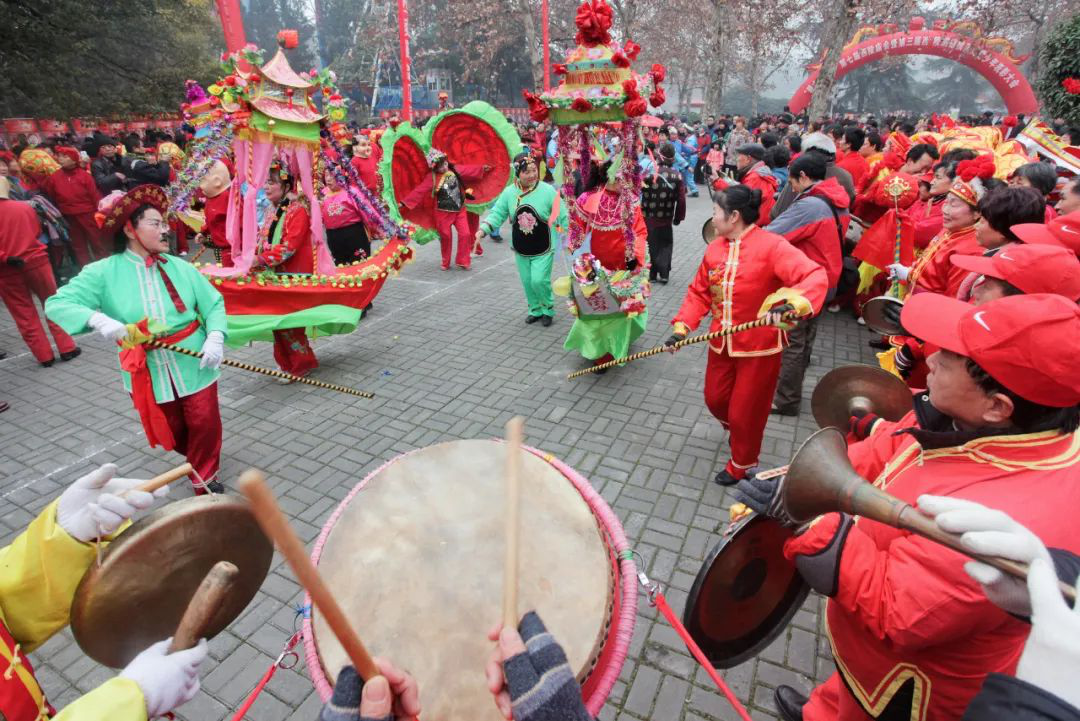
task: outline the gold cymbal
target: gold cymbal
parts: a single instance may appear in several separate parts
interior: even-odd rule
[[[905,330],[901,325],[885,317],[884,312],[885,308],[890,305],[897,305],[902,307],[903,301],[887,294],[869,299],[862,307],[861,311],[863,319],[869,329],[884,335],[905,335]]]
[[[852,365],[833,369],[823,376],[814,389],[811,401],[812,412],[818,425],[823,428],[831,426],[846,430],[850,416],[857,410],[866,410],[891,421],[898,420],[912,408],[912,392],[900,378],[880,368],[867,365]]]

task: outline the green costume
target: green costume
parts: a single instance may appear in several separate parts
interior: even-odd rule
[[[516,182],[501,192],[479,228],[489,235],[509,218],[512,226],[511,243],[531,316],[554,316],[554,302],[551,284],[551,276],[554,254],[554,240],[551,234],[564,232],[567,226],[567,213],[556,189],[547,183],[537,182],[533,188],[525,192]]]
[[[46,316],[70,334],[87,332],[89,316],[98,311],[123,323],[135,323],[148,317],[151,332],[174,333],[199,320],[202,326],[176,345],[199,352],[208,333],[217,330],[227,336],[226,312],[223,298],[206,277],[191,264],[175,256],[162,254],[163,263],[150,265],[134,252],[128,250],[85,266],[79,274],[45,302]],[[162,403],[193,394],[216,382],[220,374],[219,370],[199,367],[200,359],[167,350],[147,349],[146,362],[152,378],[155,401]],[[160,275],[161,270],[167,274],[185,308],[183,312],[178,311],[167,286]],[[131,391],[130,374],[121,370],[125,390]]]

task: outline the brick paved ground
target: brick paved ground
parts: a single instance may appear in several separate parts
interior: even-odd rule
[[[471,272],[440,272],[437,246],[421,247],[418,261],[386,284],[371,315],[353,335],[319,340],[315,345],[322,367],[316,377],[373,391],[376,400],[360,400],[227,370],[220,385],[224,425],[223,478],[230,483],[249,465],[266,470],[295,529],[309,544],[338,501],[374,467],[403,452],[451,439],[499,436],[510,415],[526,415],[529,442],[560,457],[586,475],[618,513],[635,548],[647,561],[649,575],[669,586],[668,597],[678,612],[707,551],[715,542],[730,501],[710,479],[726,457],[724,432],[702,405],[704,354],[700,347],[640,362],[603,376],[565,382],[565,374],[583,363],[561,347],[571,319],[562,307],[552,328],[522,324],[526,307],[508,246],[491,244]],[[115,357],[98,337],[82,337],[83,357],[47,370],[36,366],[5,312],[0,319],[0,347],[11,355],[0,363],[0,398],[12,405],[0,418],[0,532],[6,542],[71,481],[103,461],[115,461],[127,475],[147,477],[177,464],[178,457],[147,448],[129,400],[120,389]],[[683,721],[737,717],[688,654],[673,631],[643,599],[631,653],[601,719]],[[248,611],[212,643],[201,694],[179,713],[184,720],[215,721],[231,714],[279,652],[294,623],[293,606],[302,598],[290,573],[278,562]],[[724,675],[755,718],[774,719],[772,687],[785,682],[806,690],[833,670],[826,642],[819,630],[820,599],[812,596],[788,630],[759,656]],[[689,219],[677,231],[672,284],[654,289],[649,327],[637,348],[661,343],[703,250],[698,230],[710,211],[707,199],[691,200]],[[65,631],[33,654],[39,679],[58,708],[107,679],[113,673],[84,657]],[[263,721],[316,718],[319,704],[303,666],[278,672],[247,718]],[[849,318],[825,314],[807,381],[807,393],[823,372],[835,366],[872,359],[864,343],[868,335]],[[807,414],[769,421],[761,464],[779,466],[816,426]],[[231,352],[232,358],[273,366],[269,344]]]

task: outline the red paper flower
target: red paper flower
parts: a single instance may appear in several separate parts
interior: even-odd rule
[[[622,51],[616,51],[612,57],[612,61],[617,67],[624,68],[630,67],[630,61]]]
[[[624,49],[626,56],[632,61],[636,60],[641,50],[641,46],[632,41],[628,41]]]
[[[638,117],[644,115],[647,109],[646,101],[643,98],[639,97],[625,102],[624,105],[624,110],[628,118],[629,117]]]
[[[666,100],[666,95],[663,88],[657,87],[649,98],[649,103],[654,107],[659,107],[663,105]]]
[[[664,66],[654,62],[650,71],[653,76],[656,83],[663,82],[666,76],[666,70]]]
[[[332,102],[337,102],[342,100],[343,99],[341,95],[335,93],[335,94],[330,95],[329,100]]]
[[[531,118],[535,121],[541,122],[547,119],[549,112],[547,108],[543,103],[539,96],[527,90],[523,90],[522,94],[528,105]]]
[[[575,23],[578,29],[575,40],[580,45],[593,46],[599,44],[608,44],[612,41],[609,31],[612,25],[613,14],[612,10],[605,0],[586,0],[578,7],[575,19]]]
[[[277,35],[277,41],[279,45],[285,49],[293,49],[297,47],[299,43],[298,38],[298,31],[294,29],[286,29],[280,31]]]
[[[1062,80],[1062,85],[1067,93],[1075,95],[1080,95],[1080,78],[1070,77]]]
[[[590,101],[582,97],[578,97],[573,100],[570,106],[571,109],[577,112],[582,113],[590,111],[593,107]]]
[[[637,87],[637,83],[633,80],[624,80],[622,86],[624,92],[628,98],[633,98],[638,96],[639,92]]]
[[[1002,120],[1002,125],[1005,127],[1015,127],[1018,123],[1018,118],[1014,115],[1007,115]]]
[[[556,63],[552,65],[552,70],[555,74],[560,75],[567,75],[568,71],[567,65],[562,63]]]

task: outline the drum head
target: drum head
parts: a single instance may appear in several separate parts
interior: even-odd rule
[[[885,308],[890,305],[902,306],[903,302],[892,296],[883,295],[869,299],[862,307],[862,315],[867,327],[873,331],[885,335],[905,335],[904,328],[899,324],[885,317],[884,312]]]
[[[242,613],[267,577],[274,548],[260,529],[244,500],[230,495],[202,495],[170,503],[135,522],[104,549],[100,566],[94,561],[77,587],[71,610],[71,627],[78,646],[93,659],[112,668],[123,667],[148,646],[173,635],[187,606],[204,577],[218,561],[228,561],[236,565],[240,572],[229,595],[206,628],[206,638],[212,638]]]
[[[703,240],[707,245],[718,237],[714,227],[712,218],[711,217],[703,224],[701,232]]]
[[[731,668],[757,654],[782,632],[808,595],[809,589],[794,565],[783,556],[783,544],[795,532],[764,516],[751,515],[731,525],[706,560],[692,586],[683,616],[684,625],[714,666],[721,668]]]
[[[423,692],[424,717],[441,721],[501,719],[486,686],[483,669],[494,647],[485,634],[500,619],[503,574],[505,445],[487,440],[464,440],[436,445],[399,457],[373,474],[337,513],[318,559],[318,569],[372,655],[386,655],[413,674]],[[532,453],[522,452],[519,593],[519,611],[536,609],[550,631],[564,646],[571,668],[583,679],[595,662],[606,635],[613,589],[610,559],[591,509],[569,480]],[[312,610],[313,637],[326,677],[333,681],[348,659],[317,608]]]

